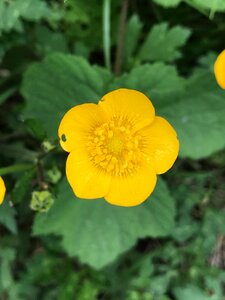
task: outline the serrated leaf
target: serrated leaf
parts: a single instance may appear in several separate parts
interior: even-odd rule
[[[179,76],[175,67],[166,65],[163,63],[155,63],[149,64],[142,65],[132,69],[132,70],[129,74],[125,74],[118,78],[111,84],[109,88],[110,90],[122,87],[133,89],[136,89],[146,94],[153,102],[157,109],[162,106],[169,105],[175,101],[179,94],[183,93],[184,86],[185,80]]]
[[[14,234],[18,233],[17,232],[17,226],[15,218],[15,211],[13,207],[10,207],[9,202],[5,199],[0,207],[0,223],[4,225],[7,228]]]
[[[168,235],[173,227],[174,223],[174,204],[166,185],[163,181],[159,179],[155,193],[144,204],[137,207],[126,208],[111,206],[102,199],[93,201],[76,199],[68,185],[64,180],[60,185],[58,194],[58,198],[50,211],[45,214],[37,215],[33,227],[33,235],[53,234],[63,236],[62,244],[69,255],[78,257],[82,263],[86,263],[95,268],[101,268],[115,260],[118,256],[129,249],[136,243],[139,238],[150,237],[160,237]]]
[[[103,72],[96,68],[91,67],[83,58],[70,55],[55,54],[46,58],[44,62],[40,64],[35,64],[31,66],[25,74],[22,88],[22,92],[27,100],[27,104],[25,112],[25,116],[29,118],[35,118],[42,123],[50,137],[56,138],[59,123],[65,112],[77,104],[88,102],[95,102],[99,100],[101,96],[105,94],[105,84],[108,83],[109,76],[105,76],[106,71]]]
[[[153,0],[154,2],[165,7],[174,7],[178,5],[182,0]]]
[[[190,30],[186,28],[179,26],[175,26],[169,29],[167,23],[162,23],[154,26],[149,33],[139,51],[137,58],[142,61],[156,61],[171,62],[176,59],[181,57],[181,52],[180,54],[179,48],[185,44],[187,40],[190,35]]]

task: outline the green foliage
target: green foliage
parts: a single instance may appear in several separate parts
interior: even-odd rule
[[[7,32],[13,30],[19,31],[23,30],[22,21],[21,23],[21,18],[31,21],[37,21],[43,18],[49,18],[52,12],[48,6],[47,6],[46,2],[38,0],[25,0],[27,1],[19,0],[13,0],[8,3],[4,1],[0,1],[0,32]]]
[[[224,18],[225,4],[223,0],[166,0],[130,1],[125,28],[118,27],[122,1],[111,1],[111,70],[105,69],[102,35],[103,1],[95,0],[89,5],[83,0],[52,1],[44,0],[1,0],[0,5],[0,106],[0,166],[7,188],[6,198],[0,208],[0,299],[15,300],[73,300],[116,300],[224,300],[225,273],[224,269],[225,225],[224,211],[225,119],[225,92],[217,86],[213,72],[213,65],[218,54],[224,47]],[[112,207],[101,199],[92,201],[76,199],[65,180],[65,163],[67,154],[62,152],[58,143],[57,131],[60,120],[67,110],[80,103],[91,102],[97,103],[104,94],[119,87],[126,87],[142,91],[151,99],[156,109],[156,113],[168,119],[176,129],[180,142],[180,155],[172,170],[158,180],[157,187],[150,199],[142,205],[134,208]],[[113,75],[118,36],[125,31],[120,76]]]
[[[181,54],[179,50],[180,47],[186,44],[187,40],[190,35],[190,30],[179,26],[172,27],[171,29],[168,29],[168,24],[162,23],[154,26],[147,36],[146,39],[142,45],[137,56],[137,59],[143,61],[158,61],[171,62],[176,59],[181,57]]]
[[[7,228],[14,234],[18,233],[17,232],[17,224],[15,218],[15,211],[13,207],[10,207],[9,202],[5,200],[1,206],[0,213],[0,223],[4,225]]]
[[[25,116],[31,118],[36,118],[44,126],[50,137],[56,138],[58,126],[61,119],[67,110],[71,108],[75,105],[84,102],[97,102],[104,93],[106,88],[106,84],[110,77],[105,71],[103,75],[99,69],[93,68],[82,58],[69,55],[54,55],[49,57],[42,63],[31,66],[25,74],[24,80],[24,84],[22,88],[23,95],[28,99],[27,106],[25,112]],[[48,123],[49,117],[51,114],[51,122]]]
[[[164,236],[168,234],[173,226],[174,209],[174,205],[166,186],[160,179],[156,191],[149,201],[142,206],[127,209],[110,206],[102,200],[98,200],[99,204],[94,201],[83,201],[76,199],[69,188],[68,184],[64,180],[60,185],[59,190],[55,204],[48,214],[37,215],[34,225],[33,232],[36,235],[52,233],[63,236],[63,245],[66,251],[72,256],[78,256],[83,263],[87,263],[96,268],[100,268],[110,263],[117,258],[120,254],[129,249],[136,243],[137,239],[149,236],[153,237]]]
[[[182,0],[153,0],[154,2],[161,5],[165,7],[173,7],[178,5],[181,1]]]

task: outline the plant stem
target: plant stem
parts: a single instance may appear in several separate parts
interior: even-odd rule
[[[110,19],[110,12],[111,0],[104,0],[103,7],[103,42],[104,54],[105,64],[108,70],[111,70],[111,63],[110,46],[111,48],[110,27],[111,22]]]
[[[129,0],[123,0],[121,10],[119,23],[118,32],[117,46],[116,53],[115,64],[114,71],[115,75],[120,75],[122,66],[123,56],[124,41],[125,35],[126,24],[127,14],[128,10]]]
[[[17,165],[7,166],[9,167],[0,168],[0,175],[4,175],[12,173],[25,171],[32,168],[33,166],[34,168],[33,164],[15,164]]]

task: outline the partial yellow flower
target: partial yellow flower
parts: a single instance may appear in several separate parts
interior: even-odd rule
[[[218,56],[215,62],[214,67],[214,71],[217,83],[218,83],[221,88],[225,89],[225,50],[223,50]]]
[[[67,178],[73,190],[77,197],[87,199],[92,199],[104,197],[106,201],[112,204],[122,206],[135,206],[145,201],[154,189],[157,179],[157,174],[162,174],[172,167],[177,157],[179,149],[179,142],[175,130],[164,118],[155,116],[155,110],[150,100],[142,93],[136,90],[124,89],[118,89],[107,94],[102,97],[98,104],[83,104],[74,107],[65,114],[60,124],[58,132],[61,146],[65,151],[70,152],[66,164],[66,172]]]
[[[2,202],[3,202],[6,190],[4,182],[1,176],[0,177],[0,204],[2,204]]]

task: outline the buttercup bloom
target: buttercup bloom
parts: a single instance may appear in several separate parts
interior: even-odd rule
[[[217,83],[218,83],[221,88],[225,89],[225,50],[223,50],[218,56],[215,62],[214,67],[214,71]]]
[[[6,189],[5,186],[4,182],[1,176],[0,177],[0,203],[1,205],[4,199]]]
[[[69,182],[74,192],[79,198],[92,199],[104,197],[106,201],[112,204],[122,206],[134,206],[143,202],[152,192],[156,184],[157,174],[162,174],[172,167],[177,157],[179,148],[179,143],[175,131],[172,127],[164,118],[156,116],[154,108],[150,100],[142,93],[136,90],[124,89],[118,89],[104,95],[98,104],[84,104],[75,106],[65,114],[60,124],[58,132],[61,146],[65,151],[70,152],[66,164],[66,174]]]

